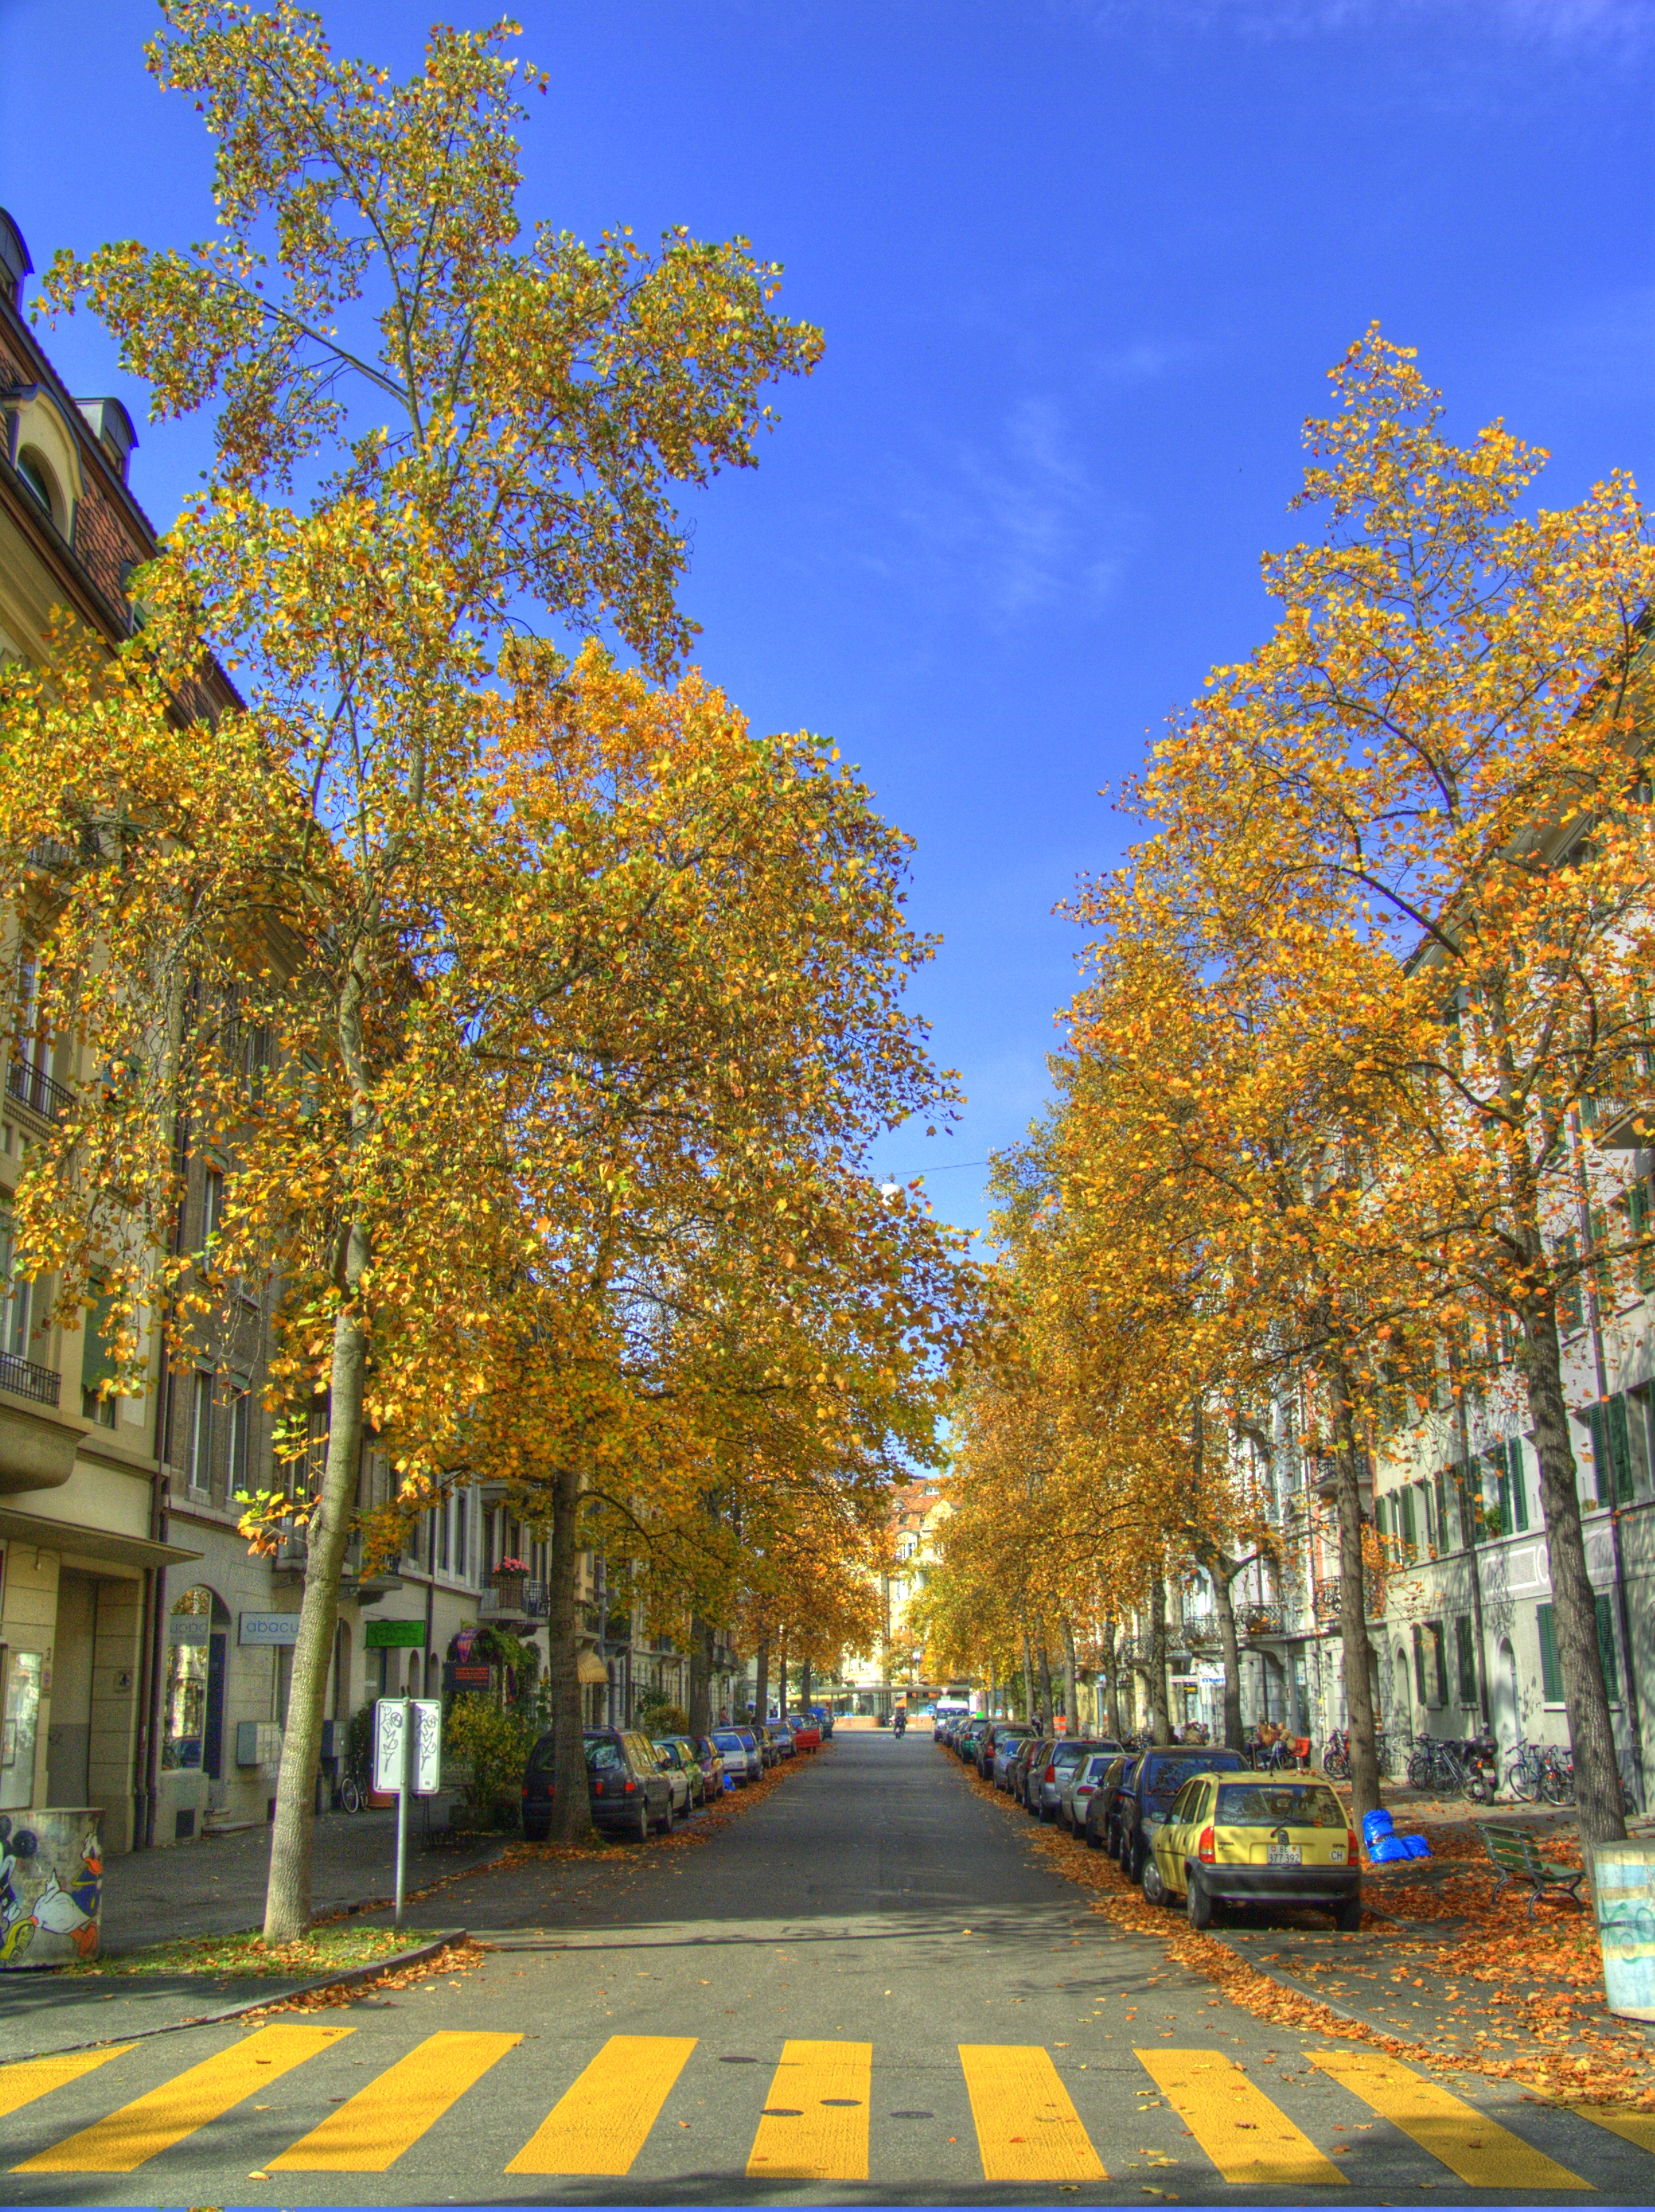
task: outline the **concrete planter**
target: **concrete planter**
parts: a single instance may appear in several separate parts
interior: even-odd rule
[[[0,1970],[15,1971],[58,1966],[95,1958],[99,1952],[103,1860],[99,1829],[102,1812],[96,1808],[51,1808],[0,1817]]]

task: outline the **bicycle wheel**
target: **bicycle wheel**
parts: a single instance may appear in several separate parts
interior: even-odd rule
[[[1520,1759],[1514,1759],[1508,1768],[1506,1778],[1506,1786],[1512,1796],[1519,1802],[1531,1802],[1534,1793],[1531,1777]]]
[[[1433,1763],[1428,1753],[1416,1751],[1409,1759],[1407,1769],[1407,1778],[1409,1787],[1422,1790],[1430,1786],[1433,1771]]]
[[[1574,1791],[1573,1777],[1555,1767],[1549,1766],[1542,1771],[1539,1783],[1541,1797],[1548,1803],[1561,1806],[1573,1801]]]
[[[361,1790],[354,1779],[347,1777],[340,1784],[340,1807],[345,1813],[353,1814],[361,1811],[362,1802]]]
[[[1340,1780],[1348,1778],[1350,1769],[1348,1759],[1342,1753],[1329,1753],[1324,1760],[1324,1770],[1330,1778]]]

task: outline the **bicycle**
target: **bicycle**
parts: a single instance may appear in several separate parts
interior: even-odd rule
[[[1474,1804],[1490,1803],[1494,1793],[1490,1778],[1470,1742],[1457,1745],[1451,1740],[1426,1737],[1416,1745],[1408,1764],[1407,1778],[1410,1787],[1422,1790],[1439,1788],[1454,1789]]]
[[[1350,1774],[1349,1730],[1336,1729],[1331,1732],[1323,1753],[1323,1769],[1332,1778],[1337,1780],[1348,1779]]]

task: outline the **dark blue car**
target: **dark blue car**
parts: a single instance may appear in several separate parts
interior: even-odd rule
[[[1184,1780],[1192,1773],[1244,1771],[1247,1763],[1238,1752],[1210,1747],[1173,1746],[1152,1748],[1141,1754],[1118,1789],[1110,1811],[1113,1846],[1121,1867],[1133,1882],[1141,1881],[1155,1830],[1164,1822]]]

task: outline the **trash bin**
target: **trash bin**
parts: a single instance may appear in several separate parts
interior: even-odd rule
[[[103,1860],[99,1832],[100,1808],[49,1808],[0,1815],[0,1970],[26,1970],[60,1966],[95,1958],[99,1953]]]
[[[1607,2005],[1612,2013],[1637,2020],[1655,2021],[1655,1843],[1623,1841],[1594,1846],[1591,1855],[1593,1898],[1603,1965]]]

